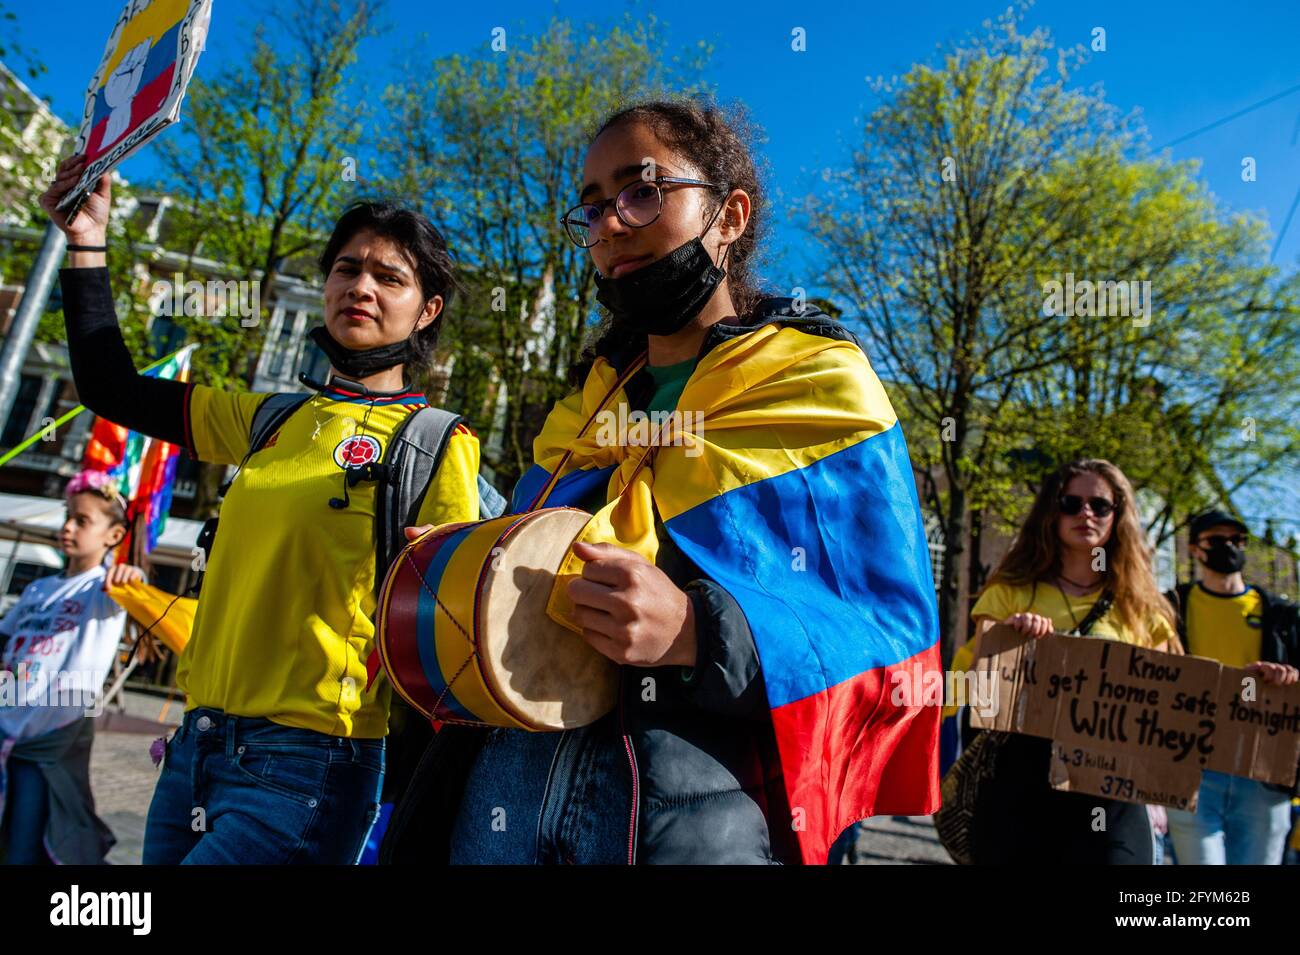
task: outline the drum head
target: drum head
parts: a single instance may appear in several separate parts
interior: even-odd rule
[[[483,570],[478,617],[480,665],[494,695],[523,722],[535,730],[562,730],[590,724],[612,710],[617,700],[618,665],[592,648],[581,636],[554,622],[545,612],[558,566],[591,516],[575,509],[542,510],[519,524],[500,544],[494,557]]]

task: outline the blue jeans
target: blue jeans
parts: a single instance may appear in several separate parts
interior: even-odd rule
[[[846,864],[844,860],[848,857],[848,864],[852,864],[856,855],[855,845],[862,829],[862,822],[856,822],[847,827],[829,848],[827,865],[839,865]]]
[[[1196,813],[1168,809],[1169,826],[1178,864],[1238,865],[1243,864],[1278,864],[1282,862],[1285,840],[1290,828],[1290,798],[1287,792],[1266,786],[1262,782],[1205,770],[1201,780]]]
[[[11,865],[45,865],[51,862],[44,848],[44,838],[48,821],[49,792],[41,768],[35,763],[11,756],[6,764],[7,788],[5,799],[5,827],[7,841],[5,863]]]
[[[379,811],[379,797],[385,766],[384,739],[350,739],[277,724],[267,719],[230,716],[216,709],[198,707],[185,714],[182,724],[166,744],[163,766],[146,821],[143,862],[147,864],[355,864]]]
[[[630,766],[612,714],[587,727],[563,732],[534,733],[502,728],[490,733],[470,773],[451,837],[452,864],[628,864],[629,858],[631,795]]]

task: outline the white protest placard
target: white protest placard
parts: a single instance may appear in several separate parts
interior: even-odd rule
[[[101,61],[89,85],[75,151],[86,155],[86,166],[78,183],[62,199],[57,208],[78,207],[97,181],[178,118],[182,99],[206,40],[213,0],[129,0],[115,23]]]

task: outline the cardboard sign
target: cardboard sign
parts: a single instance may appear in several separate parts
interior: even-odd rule
[[[75,150],[86,155],[87,163],[80,181],[62,199],[57,207],[78,206],[97,181],[179,117],[181,102],[205,41],[211,14],[211,0],[130,0],[120,14],[106,46],[104,55],[89,85]]]
[[[975,671],[987,674],[996,694],[993,707],[971,710],[972,726],[1049,738],[1054,741],[1050,776],[1053,787],[1124,800],[1193,809],[1203,768],[1290,787],[1295,782],[1300,751],[1300,684],[1282,688],[1263,683],[1253,673],[1203,658],[1162,653],[1111,640],[1055,634],[1039,640],[1023,636],[1009,626],[998,625],[983,635]]]

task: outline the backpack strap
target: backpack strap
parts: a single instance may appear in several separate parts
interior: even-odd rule
[[[440,464],[455,427],[464,419],[460,416],[440,408],[426,407],[412,412],[398,426],[390,440],[384,456],[389,480],[378,482],[376,504],[376,592],[382,584],[384,573],[405,544],[403,528],[415,524],[425,494]]]
[[[251,421],[249,446],[233,475],[219,486],[218,496],[224,498],[242,468],[253,454],[260,450],[275,432],[295,411],[309,400],[312,395],[295,392],[270,393],[258,406]],[[205,519],[197,538],[195,545],[203,551],[205,565],[210,556],[219,524],[219,515]],[[200,568],[188,592],[195,595],[200,592],[205,570]]]
[[[296,392],[279,392],[268,395],[258,406],[251,421],[249,446],[234,475],[220,486],[219,493],[222,498],[226,494],[238,473],[254,453],[261,449],[270,438],[296,410],[308,401],[313,395]]]
[[[1108,612],[1114,601],[1114,594],[1108,587],[1099,597],[1083,620],[1077,626],[1074,631],[1077,635],[1084,636],[1088,635],[1097,622]]]
[[[260,404],[255,412],[250,428],[250,454],[260,449],[282,424],[300,407],[313,397],[311,393],[291,392],[272,393]]]
[[[1187,610],[1190,592],[1195,583],[1189,582],[1183,582],[1164,594],[1165,599],[1171,604],[1175,610],[1177,634],[1184,647],[1187,647]]]
[[[1296,666],[1300,665],[1300,607],[1270,593],[1263,588],[1257,586],[1253,588],[1261,595],[1261,621],[1263,633],[1262,658],[1265,662],[1281,663]]]

